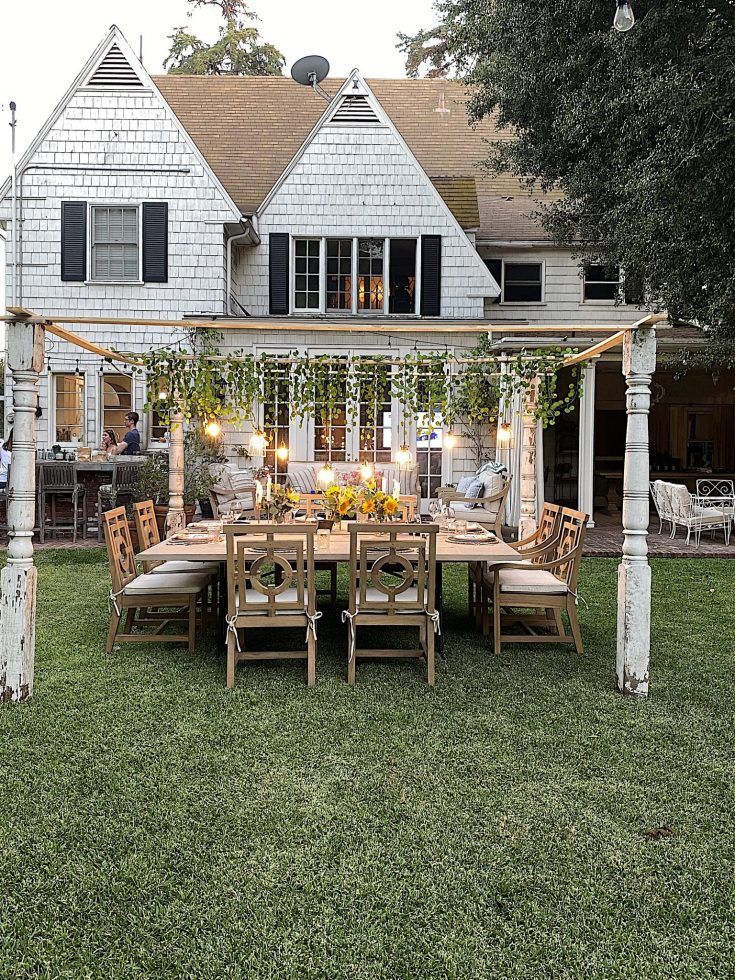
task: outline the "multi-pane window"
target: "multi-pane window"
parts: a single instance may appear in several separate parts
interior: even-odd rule
[[[137,207],[118,207],[92,206],[91,239],[91,279],[103,281],[135,281],[140,279],[139,260],[139,212]]]
[[[436,397],[432,395],[433,382],[439,380],[437,375],[431,376],[427,367],[419,374],[418,394],[420,410],[416,423],[416,454],[418,466],[420,493],[424,503],[435,496],[442,483],[443,439],[443,429],[444,421],[441,414],[435,410]],[[438,373],[444,370],[440,367],[435,369]]]
[[[525,262],[521,263],[503,262],[503,302],[541,302],[543,295],[543,267],[541,262]]]
[[[104,375],[102,382],[102,429],[111,429],[119,440],[125,432],[124,418],[133,409],[132,398],[132,377],[127,375],[115,374]]]
[[[584,301],[603,301],[614,302],[618,297],[620,290],[620,271],[618,266],[606,266],[598,264],[589,264],[584,267]]]
[[[330,384],[332,391],[328,402],[325,398],[326,393],[321,393],[315,405],[314,422],[314,460],[324,460],[343,461],[347,458],[347,383],[346,364],[333,364],[330,368],[331,379]]]
[[[384,294],[384,239],[359,239],[358,244],[358,310],[365,311],[382,310]]]
[[[350,312],[352,308],[352,239],[329,239],[326,246],[327,255],[326,282],[326,307],[327,311],[337,310]]]
[[[392,423],[389,366],[385,365],[375,369],[375,380],[369,385],[361,386],[361,400],[359,408],[359,459],[375,462],[389,462],[392,457]]]
[[[276,478],[285,481],[288,465],[290,412],[289,405],[289,388],[288,365],[284,364],[276,376],[269,378],[266,389],[263,411],[264,430],[268,440],[264,460],[270,471]]]
[[[320,265],[321,239],[296,239],[294,245],[294,308],[301,310],[313,310],[318,311],[320,307]]]
[[[84,425],[84,376],[80,374],[54,374],[54,440],[58,443],[66,443],[79,442],[83,441]]]

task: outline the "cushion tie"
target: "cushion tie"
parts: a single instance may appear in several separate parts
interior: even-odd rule
[[[242,653],[241,649],[238,632],[236,625],[237,618],[237,614],[232,614],[234,615],[226,617],[227,632],[233,634],[235,638],[236,647],[238,654]]]
[[[342,622],[349,622],[349,653],[348,662],[351,663],[355,656],[356,640],[356,632],[353,620],[357,613],[346,610],[342,610]]]
[[[306,641],[308,642],[310,630],[313,634],[315,642],[317,638],[316,621],[324,616],[322,611],[316,611],[312,614],[307,612],[306,615],[308,620],[306,634]]]

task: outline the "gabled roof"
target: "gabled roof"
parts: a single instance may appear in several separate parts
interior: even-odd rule
[[[256,212],[324,113],[326,104],[310,88],[299,86],[289,78],[164,75],[152,79],[236,204],[248,215]],[[493,178],[482,174],[480,163],[487,154],[488,139],[511,139],[510,133],[498,130],[493,119],[487,119],[471,128],[466,115],[466,91],[459,83],[443,79],[368,80],[369,87],[464,229],[477,230],[480,239],[543,239],[547,237],[530,216],[536,206],[516,180],[514,193],[509,193],[508,177]],[[344,83],[345,79],[327,79],[322,85],[333,97]]]

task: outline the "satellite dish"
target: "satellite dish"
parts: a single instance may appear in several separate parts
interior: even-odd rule
[[[291,69],[291,76],[298,84],[308,86],[314,87],[328,76],[329,68],[329,63],[326,58],[318,55],[312,55],[303,57],[296,61]]]
[[[319,83],[329,74],[329,63],[326,58],[318,55],[304,56],[296,61],[292,67],[291,72],[292,78],[300,85],[309,86],[326,101],[330,103],[331,97],[321,87]]]

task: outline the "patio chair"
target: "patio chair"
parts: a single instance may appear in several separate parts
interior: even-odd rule
[[[180,573],[207,574],[212,593],[212,612],[216,608],[220,570],[220,562],[209,562],[178,560],[163,560],[141,560],[144,571],[151,574],[173,574]],[[149,500],[142,502],[134,502],[133,508],[139,548],[142,552],[160,543],[160,536],[153,501]]]
[[[548,551],[535,555],[528,565],[510,564],[494,566],[484,577],[486,599],[492,601],[493,635],[493,651],[498,656],[503,643],[573,643],[578,653],[583,653],[583,644],[577,614],[577,584],[588,515],[578,511],[563,508],[559,534]],[[505,627],[519,625],[525,632],[518,634],[503,632]],[[572,633],[567,633],[561,614],[566,611]],[[537,633],[539,627],[550,629],[550,633]]]
[[[122,505],[131,504],[134,500],[140,476],[141,461],[114,459],[111,483],[99,487],[97,499],[97,518],[98,540],[102,541],[103,517],[104,512]]]
[[[50,531],[54,538],[59,531],[72,531],[72,542],[76,543],[80,522],[82,526],[82,536],[86,537],[88,513],[85,487],[78,481],[77,462],[44,462],[38,466],[38,480],[39,532],[40,542],[44,543],[46,530]],[[71,508],[71,523],[64,523],[59,520],[57,504],[67,497]],[[46,502],[50,503],[50,523],[47,523],[46,510]]]
[[[316,621],[321,615],[316,609],[314,569],[314,525],[265,523],[257,525],[226,525],[224,529],[227,549],[227,688],[233,688],[235,680],[235,668],[239,662],[292,659],[307,660],[307,686],[314,686],[316,677]],[[305,629],[306,649],[261,651],[245,649],[248,631],[257,628],[268,630],[283,628]]]
[[[672,520],[670,510],[670,498],[667,487],[670,485],[660,480],[656,480],[649,483],[650,491],[651,495],[659,521],[659,534],[661,534],[663,529],[664,523]]]
[[[544,502],[536,530],[525,538],[510,545],[523,554],[527,561],[538,563],[555,547],[560,532],[562,519],[562,506],[553,503]],[[474,616],[476,626],[479,630],[486,615],[487,603],[484,593],[485,584],[486,563],[472,562],[468,564],[468,590],[470,614]]]
[[[699,497],[693,496],[684,484],[666,484],[671,506],[672,531],[671,538],[675,537],[677,528],[681,527],[687,530],[686,544],[689,544],[692,534],[694,534],[695,546],[699,546],[703,529],[713,532],[722,528],[726,547],[729,543],[732,519],[716,498]]]
[[[444,503],[451,506],[456,518],[475,522],[493,531],[500,539],[502,535],[502,522],[505,504],[512,480],[512,475],[505,479],[497,473],[488,473],[485,478],[483,496],[477,497],[469,497],[453,488],[440,487],[437,494]],[[492,492],[487,492],[491,485],[501,488]]]
[[[714,477],[696,480],[696,497],[701,498],[711,498],[717,501],[716,506],[721,507],[729,517],[735,518],[735,482],[731,479],[722,479]]]
[[[439,612],[435,609],[437,525],[409,524],[356,524],[350,526],[350,572],[349,605],[342,618],[349,623],[348,684],[354,685],[357,660],[377,657],[425,659],[428,683],[433,687],[435,679],[435,634],[439,629]],[[362,626],[387,626],[385,632],[392,636],[394,628],[419,627],[419,646],[415,649],[387,648],[357,648],[357,629]]]
[[[105,652],[111,653],[116,642],[155,642],[186,643],[190,652],[194,650],[198,600],[204,598],[209,582],[207,574],[138,574],[125,508],[120,506],[102,514],[112,585],[110,593],[110,623]],[[187,633],[168,634],[163,631],[170,622],[181,622],[183,616],[188,625]],[[152,633],[132,633],[135,624],[155,626]],[[117,633],[123,616],[125,620],[123,633]],[[143,614],[136,621],[137,613]]]

